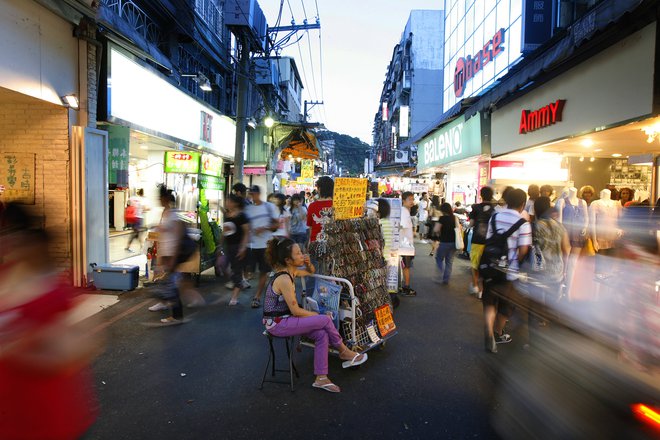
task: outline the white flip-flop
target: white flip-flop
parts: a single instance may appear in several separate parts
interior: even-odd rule
[[[357,353],[354,357],[353,359],[349,360],[343,362],[342,365],[343,368],[349,368],[351,367],[360,365],[367,361],[368,357],[367,353]],[[362,355],[364,356],[361,360],[357,360],[357,358]]]
[[[312,387],[317,388],[333,393],[338,393],[341,391],[339,387],[335,384],[331,382],[323,384],[319,384],[315,382],[312,385]],[[331,388],[336,386],[336,389]]]

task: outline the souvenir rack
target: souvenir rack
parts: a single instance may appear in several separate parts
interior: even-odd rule
[[[378,219],[360,218],[345,220],[330,220],[323,222],[322,231],[316,241],[310,244],[310,253],[317,262],[317,273],[348,280],[353,288],[353,292],[349,292],[346,284],[342,284],[343,288],[340,309],[339,331],[347,344],[357,346],[360,351],[369,350],[395,334],[395,332],[388,332],[385,336],[377,324],[376,310],[385,305],[391,308],[391,301],[387,288],[387,266],[383,255],[384,239]],[[355,297],[355,304],[351,304],[351,299]]]

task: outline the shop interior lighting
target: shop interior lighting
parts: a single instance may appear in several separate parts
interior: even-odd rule
[[[594,162],[595,161],[595,157],[593,155],[590,159],[590,162]]]
[[[656,139],[660,140],[660,122],[656,122],[655,124],[642,128],[642,130],[647,136],[647,143],[653,143]]]
[[[79,109],[79,102],[78,97],[74,94],[70,94],[62,96],[60,98],[63,104],[67,107],[77,110]]]
[[[581,141],[582,146],[583,146],[587,148],[591,147],[594,145],[594,141],[591,139],[588,138]]]
[[[595,149],[592,151],[596,152],[600,152],[604,150],[600,148],[599,149]]]
[[[619,153],[616,153],[612,154],[612,156],[613,157],[617,158],[622,156],[623,155]]]
[[[579,161],[582,162],[584,161],[584,156],[580,156]]]

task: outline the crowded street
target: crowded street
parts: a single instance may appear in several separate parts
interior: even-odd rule
[[[660,438],[660,0],[0,0],[0,440],[376,439],[637,440]]]

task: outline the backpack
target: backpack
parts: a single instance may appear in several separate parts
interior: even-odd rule
[[[472,241],[476,243],[485,243],[488,230],[488,225],[493,213],[495,212],[494,205],[491,203],[485,202],[480,205],[482,205],[482,209],[474,220],[473,234]]]
[[[504,233],[499,233],[496,228],[496,215],[492,215],[490,220],[493,233],[490,237],[486,239],[484,250],[479,263],[479,274],[483,277],[485,281],[500,282],[506,281],[506,274],[509,266],[508,255],[509,250],[507,241],[509,237],[523,225],[527,221],[521,218]]]
[[[185,224],[180,224],[181,231],[179,239],[179,243],[178,248],[176,255],[176,264],[178,265],[183,263],[189,260],[198,248],[198,244],[189,236],[187,232],[187,228]]]
[[[542,219],[532,223],[533,243],[525,263],[529,267],[530,273],[533,277],[542,279],[548,281],[558,281],[562,279],[564,266],[561,245],[563,234],[562,228],[553,219]]]

